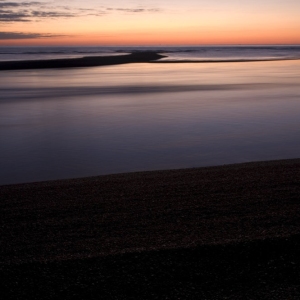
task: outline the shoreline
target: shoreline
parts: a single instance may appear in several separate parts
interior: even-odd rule
[[[3,279],[5,299],[82,299],[87,297],[93,299],[111,299],[222,299],[226,296],[232,299],[298,299],[300,294],[300,259],[298,253],[300,245],[300,159],[292,159],[177,170],[151,171],[146,172],[106,175],[95,177],[0,186],[1,210],[1,236],[2,240],[0,270]]]
[[[48,186],[52,184],[64,185],[73,184],[78,184],[100,179],[105,177],[108,181],[110,177],[131,177],[136,176],[141,177],[149,175],[156,175],[161,176],[165,173],[187,173],[191,171],[200,172],[206,170],[223,170],[232,169],[239,168],[237,169],[250,167],[257,168],[274,165],[275,166],[283,165],[281,166],[290,165],[296,165],[300,164],[300,158],[290,158],[286,159],[264,160],[236,163],[230,163],[218,165],[212,165],[199,167],[167,169],[162,169],[143,171],[139,171],[121,172],[90,176],[69,178],[57,179],[38,181],[4,184],[0,185],[0,189],[7,187],[34,185]]]

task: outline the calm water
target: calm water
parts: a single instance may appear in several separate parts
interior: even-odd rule
[[[87,56],[125,55],[123,54],[135,51],[148,50],[157,51],[168,56],[168,57],[162,60],[174,61],[181,60],[225,60],[223,61],[235,59],[237,60],[246,59],[250,59],[254,60],[263,59],[275,59],[300,58],[300,45],[278,46],[274,45],[266,46],[229,46],[173,47],[0,47],[0,61],[17,60],[55,59],[60,58],[75,58]]]
[[[0,184],[6,184],[64,178],[80,177],[104,174],[161,169],[196,167],[263,160],[268,160],[300,157],[300,61],[279,61],[273,62],[182,64],[137,64],[90,68],[17,71],[0,71]]]

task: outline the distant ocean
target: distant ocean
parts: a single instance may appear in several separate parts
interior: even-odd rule
[[[110,66],[56,69],[0,71],[0,185],[127,172],[198,167],[257,161],[296,158],[300,158],[300,60],[290,60],[300,58],[300,46],[260,46],[216,47],[105,47],[0,47],[0,60],[12,60],[49,59],[107,55],[121,55],[133,51],[150,50],[157,51],[168,56],[163,60],[180,61],[219,61],[211,63],[136,63]]]
[[[17,60],[57,59],[62,58],[76,58],[86,56],[124,55],[133,51],[157,51],[167,56],[164,60],[225,60],[252,60],[275,59],[287,59],[300,58],[300,45],[278,46],[255,46],[212,46],[190,47],[104,47],[0,47],[0,61]]]

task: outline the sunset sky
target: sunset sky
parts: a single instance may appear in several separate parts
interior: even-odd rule
[[[300,44],[300,0],[184,0],[127,0],[44,0],[34,1],[12,0],[0,0],[0,45],[108,45],[193,45],[216,44]]]

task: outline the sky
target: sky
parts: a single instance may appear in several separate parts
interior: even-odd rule
[[[80,45],[119,46],[124,45],[133,46],[160,45],[164,46],[173,45],[267,44],[300,44],[300,0],[158,0],[40,0],[34,1],[12,0],[0,0],[0,46],[51,45],[62,45],[67,46]]]

